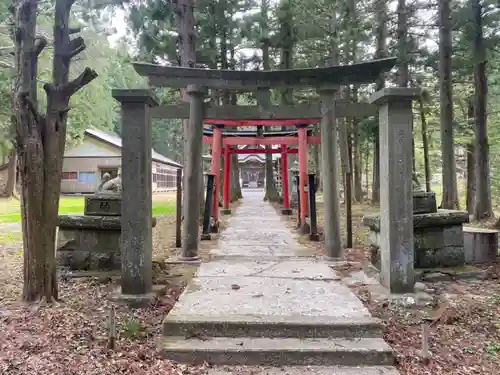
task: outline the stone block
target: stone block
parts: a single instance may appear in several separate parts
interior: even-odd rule
[[[466,264],[483,264],[497,261],[498,255],[498,230],[494,230],[483,228],[478,228],[464,227],[464,238],[465,258]]]
[[[436,199],[435,193],[429,192],[413,192],[413,214],[429,213],[433,213],[437,212],[437,208]]]
[[[414,233],[415,249],[433,249],[454,246],[463,247],[463,234],[462,227],[458,225],[453,225],[455,226],[430,228],[415,228]]]
[[[453,267],[465,264],[464,235],[461,224],[442,227],[414,228],[414,237],[415,267],[420,268],[447,267]],[[371,256],[371,262],[376,268],[380,269],[380,234],[378,229],[371,227],[370,234],[370,241],[369,245]]]
[[[415,252],[415,267],[418,268],[451,267],[461,266],[465,264],[465,255],[463,246],[447,246],[447,247],[432,249],[418,249]]]
[[[117,195],[107,194],[96,194],[85,198],[85,203],[84,214],[92,216],[121,216],[121,206],[122,200],[121,196]]]
[[[74,228],[70,229],[66,228],[64,229],[59,229],[56,251],[59,266],[67,267],[72,270],[116,270],[121,268],[120,249],[120,230],[101,230]]]

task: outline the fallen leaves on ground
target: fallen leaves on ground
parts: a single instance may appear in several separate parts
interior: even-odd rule
[[[109,319],[113,304],[108,297],[114,286],[108,278],[104,284],[98,278],[88,279],[68,279],[60,280],[59,289],[61,301],[50,306],[42,305],[26,305],[19,301],[22,285],[22,259],[21,244],[0,244],[0,374],[11,375],[104,375],[108,374],[143,375],[193,375],[202,373],[204,366],[185,365],[162,359],[157,347],[157,341],[161,336],[162,322],[182,291],[185,282],[166,281],[166,294],[155,299],[148,308],[133,310],[118,304],[114,304],[117,335],[115,350],[108,349]],[[162,247],[155,251],[156,255],[166,255],[173,238],[165,238],[164,234],[157,233],[157,238],[162,240]],[[172,219],[159,220],[157,228],[167,230],[166,225],[172,225]]]
[[[467,375],[472,374],[483,375],[500,373],[500,281],[496,275],[500,270],[500,265],[489,267],[490,280],[466,280],[426,283],[426,290],[434,295],[434,303],[424,307],[406,307],[373,301],[366,285],[357,284],[351,288],[374,316],[382,320],[384,328],[384,339],[394,348],[396,359],[396,366],[402,375]],[[341,271],[342,274],[359,270],[360,263],[353,259],[367,261],[367,249],[348,249],[346,256],[350,261],[346,262]],[[422,351],[423,323],[428,324],[428,345],[430,356],[426,360]]]

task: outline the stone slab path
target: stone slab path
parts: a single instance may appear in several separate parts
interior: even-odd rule
[[[215,366],[206,375],[225,375],[250,373],[255,374],[273,374],[394,375],[399,373],[391,366],[393,362],[392,350],[382,338],[380,322],[373,318],[354,294],[340,282],[340,278],[327,263],[314,258],[310,250],[300,245],[270,204],[263,201],[263,191],[246,190],[242,201],[229,220],[229,225],[221,235],[216,249],[211,252],[211,261],[200,266],[196,275],[164,322],[164,338],[160,345],[166,358],[188,363],[207,362]]]

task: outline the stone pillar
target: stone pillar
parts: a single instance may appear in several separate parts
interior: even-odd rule
[[[184,170],[186,175],[186,186],[184,186],[184,223],[183,230],[184,240],[182,246],[183,251],[181,259],[185,261],[195,261],[199,259],[198,254],[200,208],[202,197],[199,192],[202,181],[201,177],[202,173],[201,167],[204,112],[204,98],[206,94],[206,88],[194,85],[189,85],[186,91],[190,98],[190,113],[188,123],[188,132],[189,136],[186,145],[185,155],[188,155],[186,165]]]
[[[377,104],[379,108],[380,171],[380,247],[381,255],[380,278],[381,283],[393,293],[402,293],[413,292],[415,279],[414,272],[413,208],[412,185],[412,100],[419,97],[421,90],[405,88],[385,88],[372,95],[370,102]]]
[[[121,103],[122,138],[121,167],[122,173],[121,264],[121,292],[123,296],[133,296],[137,298],[146,297],[152,292],[152,158],[151,117],[150,108],[158,105],[158,101],[149,90],[135,89],[125,89],[121,90],[113,90],[112,94],[115,99]]]
[[[338,172],[337,145],[337,133],[334,96],[336,92],[332,90],[319,93],[321,96],[322,119],[320,124],[321,140],[321,159],[323,186],[324,213],[325,258],[338,258],[342,256],[342,249],[340,225],[340,215]]]

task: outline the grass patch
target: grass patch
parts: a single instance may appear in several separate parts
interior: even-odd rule
[[[17,223],[21,221],[20,202],[14,199],[3,199],[0,204],[0,224],[13,223]],[[59,204],[59,214],[63,215],[72,214],[83,214],[84,210],[84,197],[78,196],[79,197],[71,196],[61,196]],[[153,200],[153,207],[152,211],[153,216],[166,216],[175,213],[175,200],[166,198],[162,200]]]

